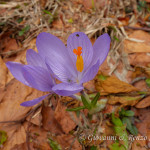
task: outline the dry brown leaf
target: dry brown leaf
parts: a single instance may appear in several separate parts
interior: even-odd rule
[[[72,150],[82,150],[82,147],[79,143],[77,139],[75,139],[75,137],[71,135],[63,134],[56,137],[57,142],[61,145],[61,146],[63,150],[71,148],[70,147],[72,143]],[[73,142],[74,140],[74,144]]]
[[[57,20],[53,21],[52,25],[57,29],[62,29],[63,27],[64,26],[62,21],[61,20],[60,18],[59,20]]]
[[[1,52],[16,51],[19,47],[16,41],[16,39],[12,38],[10,38],[10,35],[13,33],[8,32],[4,34],[0,37],[0,52]]]
[[[43,104],[42,110],[41,114],[42,112],[42,120],[43,128],[48,131],[50,131],[50,132],[55,134],[59,134],[63,133],[62,129],[60,125],[55,118],[54,115],[55,114],[53,109],[51,108],[53,107],[45,106]]]
[[[22,119],[31,108],[30,107],[26,107],[20,106],[21,103],[28,100],[31,100],[38,97],[42,96],[44,93],[40,91],[33,89],[23,84],[15,79],[13,79],[13,80],[9,82],[10,83],[6,86],[6,90],[3,92],[5,93],[1,101],[0,106],[0,121],[9,121]]]
[[[143,52],[150,52],[150,34],[141,30],[136,30],[138,31],[134,31],[131,35],[130,33],[129,37],[132,38],[140,40],[142,40],[145,42],[135,42],[127,40],[124,41],[124,47],[126,52],[128,53]]]
[[[48,132],[44,130],[44,129],[34,125],[30,125],[29,130],[29,134],[30,140],[33,142],[30,142],[30,148],[32,148],[34,150],[52,150],[49,145],[48,142]],[[25,126],[26,129],[28,127],[28,123],[26,123]]]
[[[10,81],[3,92],[4,96],[2,98],[0,105],[0,120],[1,122],[6,121],[13,121],[17,120],[24,119],[24,118],[29,110],[32,109],[29,107],[23,107],[19,104],[27,100],[31,100],[35,98],[43,95],[43,92],[38,91],[27,86],[26,86],[20,82],[15,79],[11,80],[13,81]],[[4,150],[11,150],[15,145],[19,145],[25,142],[26,140],[26,132],[24,128],[24,127],[19,124],[13,125],[15,124],[9,124],[5,123],[7,124],[0,124],[0,130],[3,130],[7,132],[8,138],[8,139],[4,147]]]
[[[40,0],[40,5],[41,3],[42,8],[45,8],[45,6],[47,2],[47,0]]]
[[[145,0],[146,2],[150,3],[150,0]]]
[[[146,140],[135,140],[132,144],[132,150],[148,150],[145,148],[146,144]],[[142,135],[137,135],[140,137]]]
[[[1,100],[0,107],[0,121],[8,121],[17,120],[23,118],[27,112],[32,108],[28,107],[24,107],[20,106],[20,103],[24,102],[27,98],[32,92],[32,88],[30,88],[26,86],[20,82],[15,79],[10,82],[9,83],[6,87],[6,91],[3,92],[5,93],[3,99]]]
[[[107,62],[107,59],[105,59],[105,60],[100,67],[101,72],[104,74],[109,74],[110,70],[111,70]]]
[[[67,107],[63,105],[61,101],[58,101],[58,102],[55,112],[55,117],[57,121],[58,123],[59,121],[59,125],[60,124],[62,128],[65,133],[69,133],[69,131],[73,130],[76,126],[75,122],[72,120],[68,112],[66,111]]]
[[[127,17],[118,17],[118,20],[121,22],[121,26],[127,26],[129,23],[130,18],[126,16]]]
[[[142,109],[134,109],[135,115],[136,116],[141,120],[135,124],[137,128],[139,133],[143,136],[146,136],[147,138],[147,140],[146,141],[144,141],[146,140],[142,141],[147,143],[147,146],[150,146],[149,142],[150,144],[150,118],[149,120],[150,109],[144,108]],[[138,142],[140,142],[139,140]],[[140,144],[141,146],[141,143]]]
[[[113,112],[114,106],[110,105],[107,103],[106,106],[102,112],[105,113],[103,114],[109,113],[109,114]]]
[[[138,89],[131,85],[118,79],[119,78],[113,77],[114,76],[109,77],[105,80],[104,81],[99,79],[98,76],[100,75],[98,75],[96,80],[95,82],[96,90],[100,92],[101,94],[104,93],[127,93],[131,92],[138,91]]]
[[[5,144],[4,145],[3,150],[11,150],[11,148],[12,148],[16,145],[18,145],[24,143],[26,140],[26,133],[25,129],[22,125],[18,124],[14,125],[10,124],[9,125],[7,124],[2,125],[4,126],[0,126],[0,130],[2,130],[6,132],[7,132],[8,139],[7,140]]]
[[[130,96],[126,96],[122,97],[116,96],[109,96],[108,103],[109,104],[113,105],[119,103],[124,105],[122,106],[130,105],[131,106],[135,106],[133,105],[137,104],[137,102],[143,97],[139,96],[132,97]]]
[[[38,111],[33,114],[30,115],[25,119],[35,125],[40,126],[41,126],[42,122],[41,124],[42,117],[41,112],[41,108],[38,110],[36,110]]]
[[[136,127],[137,127],[140,134],[145,136],[149,133],[150,129],[150,118],[149,120],[150,109],[145,108],[143,109],[135,109],[134,113],[135,111],[135,116],[137,116],[140,120],[141,121],[136,123]]]
[[[139,102],[134,106],[137,108],[145,108],[150,106],[150,96],[149,96],[145,98]]]
[[[0,58],[0,89],[3,89],[5,86],[7,78],[7,68],[1,57]]]
[[[12,148],[10,149],[13,150],[28,150],[27,145],[27,143],[21,143],[23,144],[16,145]],[[31,150],[32,150],[32,149],[31,148]]]
[[[138,67],[135,67],[135,69],[131,76],[132,80],[133,79],[137,77],[145,74],[146,72],[145,73],[145,68],[140,67],[136,66]]]
[[[104,134],[105,132],[106,136],[115,135],[115,134],[114,130],[112,126],[107,126],[109,125],[105,124],[104,129],[105,129]]]
[[[150,55],[146,53],[132,53],[134,54],[129,54],[128,58],[131,65],[136,66],[146,66],[150,63],[149,59],[150,61]]]
[[[89,81],[83,84],[83,85],[87,90],[88,88],[88,92],[94,92],[95,90],[94,80],[90,80],[92,81]]]

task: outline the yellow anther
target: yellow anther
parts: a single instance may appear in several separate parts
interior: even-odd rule
[[[78,48],[73,50],[73,53],[77,55],[77,59],[76,64],[77,71],[82,72],[84,67],[84,64],[82,56],[81,57],[82,51],[82,47],[78,47]]]

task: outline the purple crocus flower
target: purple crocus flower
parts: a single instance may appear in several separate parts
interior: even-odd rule
[[[48,33],[43,32],[39,34],[36,41],[36,45],[38,50],[38,53],[31,49],[27,51],[26,57],[28,65],[24,65],[20,63],[12,62],[7,62],[6,64],[9,69],[15,78],[26,85],[45,92],[55,93],[59,95],[66,96],[70,96],[81,91],[83,88],[83,83],[93,79],[97,73],[100,65],[101,65],[107,56],[110,46],[110,38],[108,34],[104,34],[97,39],[93,46],[92,45],[88,37],[84,33],[80,32],[76,32],[70,35],[67,41],[67,48],[60,39]],[[32,106],[43,100],[43,99],[49,95],[49,94],[43,96],[30,101],[27,101],[21,104],[23,106]],[[63,83],[57,84],[55,83],[55,78],[61,81]]]
[[[26,54],[27,64],[29,65],[24,65],[20,63],[14,62],[7,62],[6,65],[14,77],[21,82],[26,85],[34,88],[38,90],[46,92],[50,92],[49,94],[45,95],[38,98],[34,99],[30,101],[23,102],[21,105],[24,106],[32,106],[38,103],[48,96],[50,94],[53,93],[52,88],[56,83],[55,82],[51,75],[49,70],[48,70],[46,65],[44,61],[40,55],[38,53],[31,49],[29,49]]]
[[[83,83],[93,79],[97,73],[99,69],[99,67],[103,62],[106,58],[108,54],[110,46],[110,40],[111,42],[109,35],[106,33],[100,36],[95,42],[93,46],[92,45],[88,37],[84,33],[80,32],[76,32],[70,35],[67,41],[67,49],[65,46],[58,38],[48,33],[46,33],[42,32],[37,38],[37,47],[40,54],[45,60],[48,67],[58,80],[62,81],[62,83],[54,85],[52,89],[56,94],[64,96],[69,96],[78,92],[82,90],[83,88]]]

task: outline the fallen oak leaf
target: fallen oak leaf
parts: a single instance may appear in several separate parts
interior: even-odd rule
[[[128,105],[133,106],[138,103],[139,100],[143,98],[143,95],[133,97],[131,96],[116,96],[110,95],[108,99],[108,104],[114,105],[118,103],[122,104],[123,106],[127,106]]]
[[[136,31],[135,31],[129,35],[129,38],[138,39],[136,40],[141,40],[144,42],[135,42],[127,40],[124,41],[124,48],[127,53],[133,53],[146,52],[144,53],[150,52],[150,43],[149,45],[150,41],[150,37],[149,33],[139,30],[138,30]]]
[[[138,89],[131,85],[118,79],[118,78],[112,76],[110,77],[106,76],[108,77],[106,78],[101,79],[99,74],[98,76],[97,74],[97,77],[95,81],[95,84],[96,90],[100,92],[102,94],[100,95],[104,95],[102,93],[108,94],[112,93],[116,94],[117,93],[127,93],[132,92],[139,91]]]
[[[4,145],[3,150],[10,150],[16,145],[24,143],[26,140],[26,133],[25,128],[21,125],[20,124],[12,125],[4,124],[6,125],[1,126],[0,129],[1,130],[5,131],[7,134],[8,138],[5,144]]]
[[[1,101],[0,106],[0,114],[3,114],[1,115],[0,116],[0,122],[9,121],[20,120],[25,117],[27,113],[31,110],[31,107],[24,107],[20,106],[21,103],[27,100],[27,101],[33,99],[37,96],[38,97],[42,96],[44,93],[37,90],[31,88],[23,84],[15,79],[14,79],[10,81],[6,87],[6,90],[2,91],[4,92],[4,95]]]
[[[145,108],[150,106],[150,96],[147,97],[143,99],[134,106],[137,108]]]
[[[27,99],[27,98],[32,92],[32,88],[30,88],[24,85],[15,79],[11,81],[10,81],[6,87],[6,90],[4,91],[4,95],[1,101],[0,106],[0,114],[3,114],[1,115],[0,116],[0,121],[7,121],[18,120],[24,117],[25,115],[31,108],[27,107],[24,107],[20,106],[20,103]]]
[[[57,106],[55,110],[55,118],[59,124],[60,124],[62,128],[65,133],[68,133],[76,127],[76,123],[72,120],[68,112],[66,111],[67,107],[63,105],[61,101],[59,99]],[[76,117],[75,113],[73,111],[74,117]]]
[[[0,58],[0,89],[3,89],[5,87],[7,76],[7,68],[1,57]]]
[[[71,146],[71,149],[76,150],[82,150],[82,147],[79,143],[77,139],[75,139],[75,137],[71,135],[64,134],[60,134],[62,135],[58,135],[56,138],[56,141],[60,144],[63,150],[65,149],[69,149]]]
[[[140,121],[135,123],[135,124],[137,128],[139,133],[143,136],[147,136],[149,134],[150,130],[150,121],[149,117],[150,109],[144,108],[142,109],[135,109],[135,116],[137,116],[140,120]]]
[[[146,146],[146,141],[144,140],[135,140],[133,141],[132,146],[132,150],[147,150],[145,146]],[[138,137],[139,136],[140,138],[141,135],[136,136]],[[132,138],[134,137],[131,137],[131,140],[133,140]],[[129,136],[129,138],[130,138],[130,137]]]
[[[46,131],[50,131],[51,133],[58,134],[62,134],[63,132],[63,131],[59,123],[58,121],[57,123],[57,119],[56,121],[54,114],[55,116],[55,111],[51,108],[53,107],[45,106],[43,105],[41,113],[42,115],[42,123],[43,127]]]

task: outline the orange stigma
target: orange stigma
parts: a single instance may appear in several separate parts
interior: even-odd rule
[[[73,53],[77,55],[76,67],[79,72],[82,72],[84,67],[84,64],[82,56],[81,57],[82,51],[82,47],[78,47],[78,48],[73,50]]]

